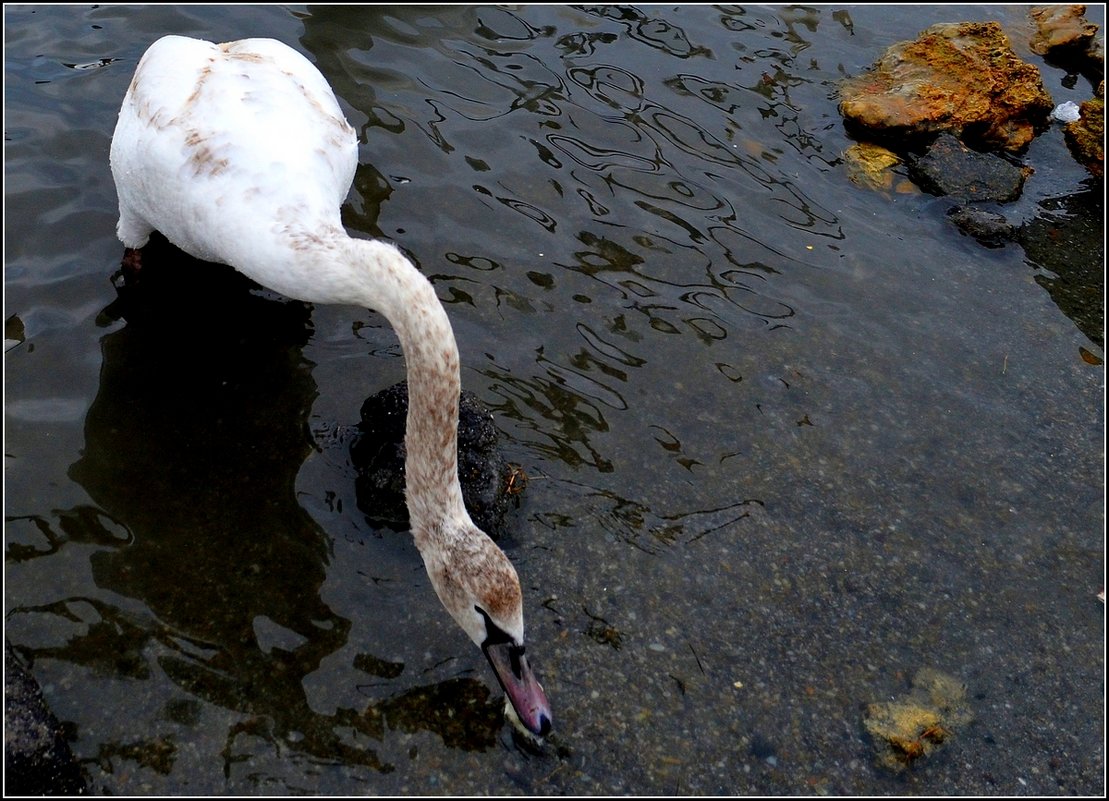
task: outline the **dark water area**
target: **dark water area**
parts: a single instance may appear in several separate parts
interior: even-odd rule
[[[868,191],[851,184],[841,155],[852,143],[836,110],[836,81],[865,70],[886,48],[936,22],[998,19],[1058,103],[1092,97],[1091,81],[1029,53],[1025,6],[803,6],[401,7],[5,6],[5,636],[36,678],[97,794],[1102,794],[1104,783],[1104,540],[1103,191],[1068,154],[1058,125],[1043,133],[1021,158],[1035,169],[1020,200],[999,208],[1013,224],[1046,229],[1034,243],[985,248],[946,219],[952,201],[921,193]],[[394,240],[433,282],[459,338],[464,385],[492,409],[505,456],[531,478],[501,542],[522,576],[529,655],[552,701],[556,731],[539,751],[516,742],[502,717],[502,696],[483,658],[439,605],[408,534],[377,526],[357,506],[347,435],[365,398],[405,378],[397,339],[383,319],[363,308],[308,306],[255,287],[228,270],[166,255],[164,279],[129,297],[111,283],[122,254],[108,153],[117,111],[137,61],[151,41],[170,32],[218,41],[272,36],[303,52],[329,80],[360,140],[360,165],[342,216],[351,232]],[[903,696],[922,667],[965,683],[969,714],[935,753],[898,774],[876,765],[866,706]]]

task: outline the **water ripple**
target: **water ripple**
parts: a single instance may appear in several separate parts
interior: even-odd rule
[[[635,113],[641,108],[644,101],[644,83],[639,77],[628,71],[612,65],[601,65],[593,68],[579,67],[571,67],[567,72],[568,77],[576,84],[584,89],[595,99],[626,113]]]
[[[630,39],[644,44],[678,58],[688,58],[696,56],[712,56],[712,51],[705,46],[693,44],[681,27],[659,17],[649,16],[638,9],[627,6],[604,6],[583,9],[586,13],[619,22]]]
[[[615,148],[589,144],[581,138],[560,134],[550,134],[545,141],[580,165],[593,171],[601,173],[616,168],[622,168],[647,172],[657,172],[659,168],[657,161]],[[636,141],[644,141],[641,137]]]
[[[688,547],[705,538],[711,538],[714,533],[733,528],[742,521],[760,512],[764,506],[762,500],[749,498],[700,509],[676,512],[659,512],[649,505],[604,488],[592,487],[572,481],[563,480],[558,482],[569,494],[581,496],[581,500],[567,506],[571,508],[585,507],[591,510],[589,519],[577,522],[594,526],[629,545],[653,555],[658,555],[677,547]],[[671,450],[680,445],[666,429],[658,429],[663,436],[655,438],[663,447]]]

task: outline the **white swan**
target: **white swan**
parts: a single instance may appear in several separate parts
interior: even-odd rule
[[[369,306],[384,315],[396,331],[406,360],[409,400],[406,435],[406,495],[412,533],[435,591],[450,614],[487,656],[519,721],[539,737],[550,731],[552,716],[544,693],[525,658],[521,592],[517,574],[504,552],[473,524],[463,504],[457,469],[457,426],[460,385],[459,356],[449,320],[430,283],[395,247],[379,241],[351,239],[341,226],[340,211],[357,166],[357,140],[324,77],[306,58],[282,43],[267,39],[249,39],[222,44],[168,35],[154,43],[141,58],[123,102],[111,145],[111,167],[119,198],[118,234],[132,261],[155,229],[191,256],[230,265],[262,285],[302,301]]]

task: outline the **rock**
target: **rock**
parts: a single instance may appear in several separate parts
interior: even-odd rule
[[[408,515],[404,497],[404,440],[407,412],[407,382],[400,382],[368,398],[362,406],[358,435],[351,447],[351,457],[356,470],[356,496],[359,509],[373,520],[393,525],[407,525]],[[498,539],[505,530],[505,519],[509,506],[524,487],[522,472],[510,466],[497,450],[498,434],[490,413],[472,393],[463,390],[461,394],[458,439],[459,476],[465,504],[475,524],[493,539]]]
[[[964,201],[991,201],[1006,202],[1018,199],[1025,179],[1024,171],[998,156],[972,151],[949,133],[939,135],[923,156],[912,158],[909,162],[911,176],[924,190],[937,195],[950,195]]]
[[[1067,123],[1077,121],[1080,117],[1080,110],[1078,105],[1072,101],[1067,101],[1057,106],[1053,111],[1051,115],[1052,119],[1060,122]]]
[[[1096,74],[1104,75],[1104,64],[1105,60],[1104,45],[1104,34],[1102,33],[1093,39],[1090,43],[1085,54],[1086,65]]]
[[[1048,116],[1055,105],[1042,83],[1038,68],[1017,58],[998,23],[942,23],[924,30],[916,40],[891,45],[870,72],[844,81],[840,88],[840,110],[847,124],[862,131],[865,138],[925,138],[940,132],[950,132],[971,143],[1013,151],[1021,150],[1048,125]]]
[[[866,142],[855,144],[848,148],[843,155],[849,179],[858,186],[877,190],[891,190],[894,185],[894,175],[892,168],[902,162],[901,156],[882,146]]]
[[[952,207],[947,213],[948,218],[965,234],[973,237],[980,243],[988,247],[1001,247],[1004,243],[1013,239],[1017,230],[1003,215],[969,206]]]
[[[901,699],[890,702],[868,704],[863,725],[874,741],[878,764],[895,772],[901,771],[933,753],[956,735],[958,729],[971,721],[974,717],[965,703],[965,687],[955,678],[930,668],[923,668],[914,676],[911,693]]]
[[[20,662],[5,638],[5,760],[4,783],[5,796],[22,795],[64,795],[89,794],[86,782],[63,734],[61,725],[47,706],[38,683]]]
[[[1071,152],[1079,163],[1083,164],[1094,177],[1103,180],[1104,152],[1104,119],[1105,115],[1103,98],[1095,98],[1084,102],[1079,107],[1079,119],[1066,125],[1064,129],[1064,137]]]
[[[1028,13],[1037,29],[1029,41],[1030,50],[1039,55],[1048,55],[1057,50],[1084,51],[1091,45],[1098,31],[1098,26],[1085,20],[1084,16],[1086,9],[1086,5],[1049,5],[1032,7]]]

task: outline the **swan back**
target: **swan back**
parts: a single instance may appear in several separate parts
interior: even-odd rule
[[[179,36],[167,36],[155,42],[141,59],[122,105],[111,147],[111,164],[120,200],[119,238],[130,248],[142,247],[151,230],[158,229],[174,244],[197,258],[230,264],[262,284],[304,300],[288,279],[296,273],[287,236],[342,232],[339,209],[349,189],[357,163],[357,140],[325,79],[305,57],[281,43],[266,39],[248,39],[219,45]]]

